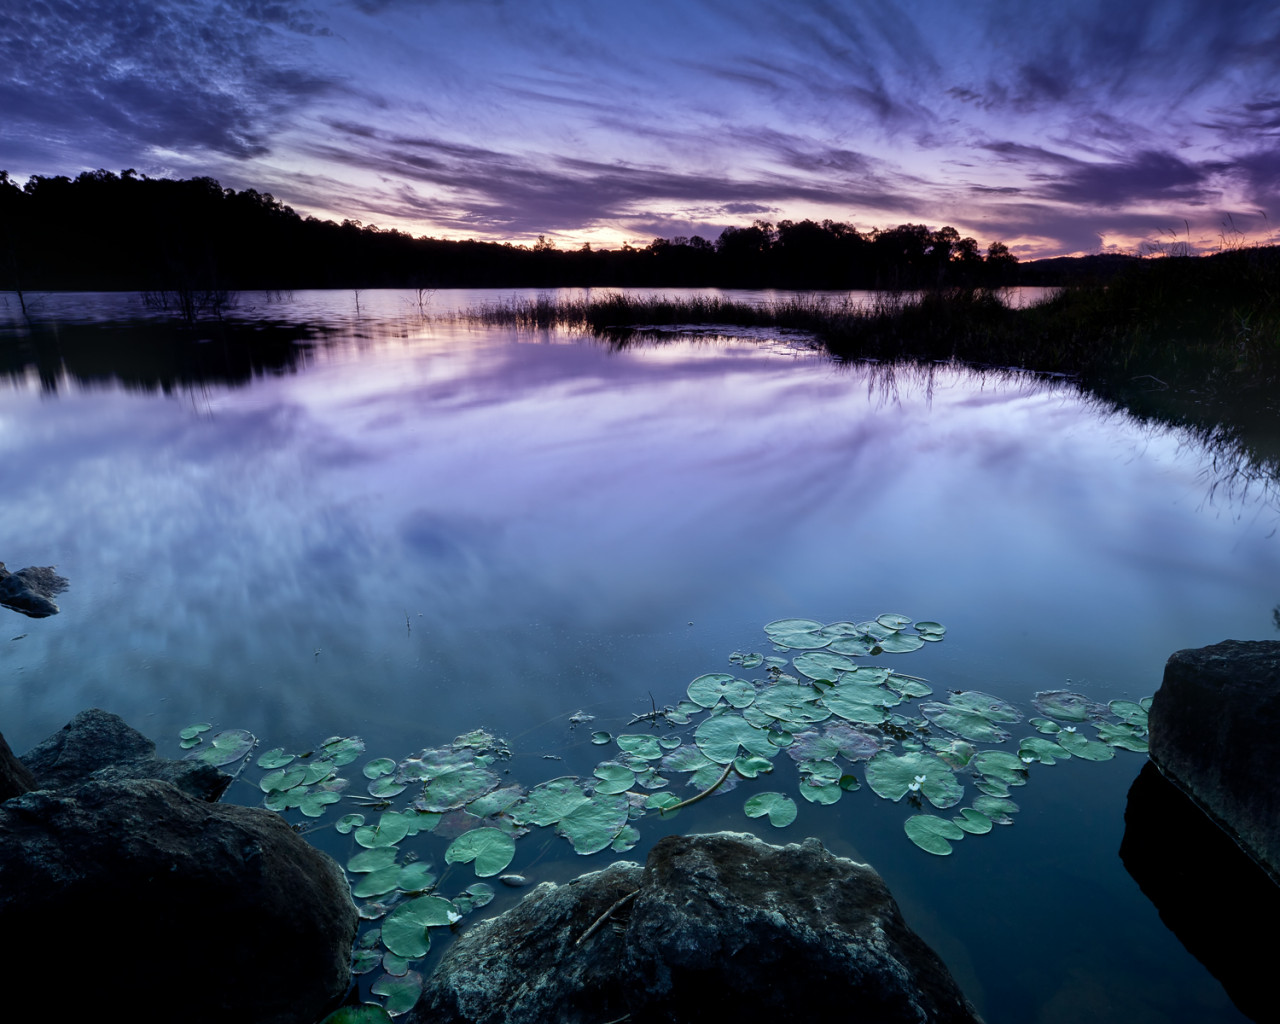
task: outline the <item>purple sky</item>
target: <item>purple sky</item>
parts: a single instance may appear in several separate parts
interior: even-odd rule
[[[6,0],[0,4],[0,166],[18,178],[130,167],[152,176],[212,175],[228,186],[269,191],[301,212],[435,235],[529,242],[542,233],[565,247],[697,234],[713,238],[728,224],[829,216],[865,229],[908,221],[953,225],[981,241],[1006,240],[1021,257],[1136,249],[1144,240],[1216,249],[1225,234],[1280,241],[1280,4],[1250,0],[1124,0],[1057,2],[858,0],[279,0]]]

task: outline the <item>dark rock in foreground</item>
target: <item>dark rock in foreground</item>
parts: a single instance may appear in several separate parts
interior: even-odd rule
[[[43,787],[0,802],[0,931],[9,943],[10,963],[44,964],[20,982],[12,973],[4,1004],[15,1019],[90,1020],[112,1008],[133,1021],[235,1021],[311,1024],[346,992],[357,916],[343,872],[331,859],[304,842],[279,816],[264,810],[208,802],[224,789],[226,776],[206,766],[153,758],[154,745],[113,715],[87,711],[22,759]]]
[[[1280,880],[1280,788],[1273,784],[1277,745],[1280,741],[1280,641],[1227,641],[1207,647],[1176,652],[1167,662],[1162,685],[1154,697],[1149,717],[1150,755],[1162,772],[1237,840],[1276,880]]]
[[[59,613],[59,606],[51,599],[67,589],[69,584],[65,578],[56,574],[53,567],[28,567],[12,573],[6,569],[4,563],[0,561],[0,605],[34,618],[45,617]]]
[[[547,1021],[597,1023],[626,1018],[631,1022],[791,1021],[852,1020],[873,1024],[976,1021],[976,1015],[936,954],[907,926],[881,877],[868,866],[829,854],[816,839],[777,848],[747,834],[721,834],[664,838],[655,845],[644,867],[625,861],[562,885],[540,884],[516,908],[467,930],[445,954],[410,1021],[530,1024]]]
[[[1148,761],[1129,790],[1125,814],[1125,830],[1119,853],[1127,870],[1157,910],[1163,922],[1220,983],[1240,1011],[1260,1024],[1275,1020],[1274,970],[1275,944],[1259,937],[1259,922],[1265,930],[1271,921],[1280,920],[1280,888],[1228,835]]]

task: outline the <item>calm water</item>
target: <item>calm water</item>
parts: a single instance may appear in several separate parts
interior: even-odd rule
[[[678,339],[617,350],[585,337],[462,326],[423,318],[412,294],[334,292],[243,298],[237,316],[306,321],[310,340],[274,339],[271,359],[244,359],[213,331],[195,359],[154,353],[161,368],[105,354],[139,326],[132,296],[49,296],[40,301],[42,353],[34,357],[12,307],[0,317],[0,557],[11,568],[54,563],[71,582],[59,616],[33,621],[0,609],[0,723],[20,752],[92,704],[117,712],[176,754],[176,731],[193,720],[252,729],[267,745],[304,749],[335,733],[363,735],[370,755],[400,756],[482,725],[509,739],[512,773],[528,786],[599,761],[589,729],[618,731],[632,713],[678,701],[693,676],[724,669],[733,650],[772,652],[760,626],[778,617],[861,620],[889,610],[948,625],[946,642],[882,659],[943,689],[981,689],[1025,706],[1037,690],[1069,686],[1102,701],[1154,693],[1167,655],[1183,647],[1273,636],[1280,564],[1277,512],[1258,493],[1215,492],[1211,455],[1179,435],[1104,414],[1067,387],[940,367],[930,375],[834,365],[793,338]],[[637,858],[665,831],[750,830],[776,842],[816,834],[834,851],[869,861],[887,878],[909,921],[940,953],[990,1023],[1242,1021],[1217,983],[1167,930],[1118,860],[1126,792],[1144,759],[1124,752],[1110,763],[1034,766],[1017,824],[961,843],[948,859],[920,853],[900,831],[908,810],[861,791],[826,809],[802,803],[800,820],[782,832],[740,814],[744,788],[662,823],[645,818]],[[512,867],[538,878],[563,878],[606,863],[529,837]],[[514,294],[447,292],[426,296],[434,313]],[[787,762],[765,788],[791,788]],[[597,720],[573,729],[567,718],[581,709]]]

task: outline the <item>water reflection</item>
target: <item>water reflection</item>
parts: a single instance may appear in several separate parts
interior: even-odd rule
[[[53,393],[30,370],[15,371],[0,398],[0,514],[9,565],[54,565],[73,582],[57,615],[0,635],[0,720],[14,749],[26,749],[90,704],[118,712],[163,744],[193,720],[251,729],[271,744],[303,749],[336,732],[362,733],[372,755],[399,756],[484,725],[510,740],[513,775],[528,783],[590,769],[599,752],[567,719],[581,708],[616,733],[634,712],[678,701],[693,676],[722,669],[732,650],[769,652],[760,625],[790,615],[833,621],[893,610],[946,623],[948,640],[911,655],[910,669],[943,688],[980,689],[1025,706],[1034,691],[1068,685],[1101,699],[1152,693],[1170,651],[1269,631],[1280,562],[1271,524],[1238,499],[1208,505],[1200,474],[1211,453],[1190,435],[1142,423],[1059,382],[951,367],[838,366],[795,342],[705,338],[619,348],[560,334],[519,334],[426,321],[384,296],[362,296],[359,318],[343,294],[294,299],[295,334],[269,358],[253,351],[231,365],[173,360],[157,341],[151,370],[101,362],[86,340],[73,360],[46,358]],[[1019,824],[938,860],[920,859],[901,834],[901,808],[852,794],[835,809],[806,807],[797,829],[873,859],[922,930],[965,974],[992,1024],[1061,1019],[1082,989],[1067,975],[1116,964],[1104,992],[1163,1008],[1150,1020],[1234,1019],[1220,988],[1167,934],[1113,853],[1132,761],[1100,765],[1064,764],[1033,775]],[[751,827],[735,797],[701,803],[677,827]],[[121,312],[59,317],[58,337],[95,319],[124,331]],[[1126,931],[1099,935],[1090,915],[1124,912]],[[569,860],[561,875],[600,864]]]

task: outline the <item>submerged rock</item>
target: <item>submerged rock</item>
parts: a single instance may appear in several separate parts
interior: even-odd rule
[[[226,783],[209,784],[208,767],[153,758],[154,745],[114,716],[92,710],[32,750],[28,766],[41,787],[0,803],[0,933],[9,937],[12,962],[66,964],[68,983],[42,984],[36,972],[6,993],[6,1009],[33,1019],[93,1019],[112,1006],[132,1020],[236,1021],[311,1024],[342,996],[349,984],[349,956],[358,921],[343,871],[331,858],[304,842],[280,816],[265,810],[209,802]]]
[[[1242,847],[1269,872],[1272,878],[1280,882],[1280,788],[1272,784],[1280,734],[1280,641],[1227,641],[1207,647],[1176,652],[1167,662],[1162,685],[1155,694],[1149,716],[1150,756],[1164,774],[1233,836]]]
[[[937,955],[906,925],[882,878],[869,866],[829,854],[815,838],[778,848],[745,833],[719,833],[712,835],[664,838],[653,847],[645,866],[623,861],[565,884],[541,883],[516,907],[465,932],[446,953],[409,1020],[421,1022],[565,1022],[698,1022],[758,1019],[781,1021],[854,1020],[879,1023],[974,1022],[977,1016]]]
[[[4,563],[0,561],[0,605],[34,618],[45,617],[59,613],[59,606],[51,599],[67,589],[69,584],[65,578],[56,574],[53,567],[28,567],[12,573],[7,570]]]
[[[1123,864],[1183,946],[1216,977],[1239,1010],[1258,1024],[1275,1020],[1272,943],[1258,940],[1259,923],[1280,920],[1280,886],[1192,801],[1148,761],[1129,790],[1125,812],[1125,829],[1119,852]]]

